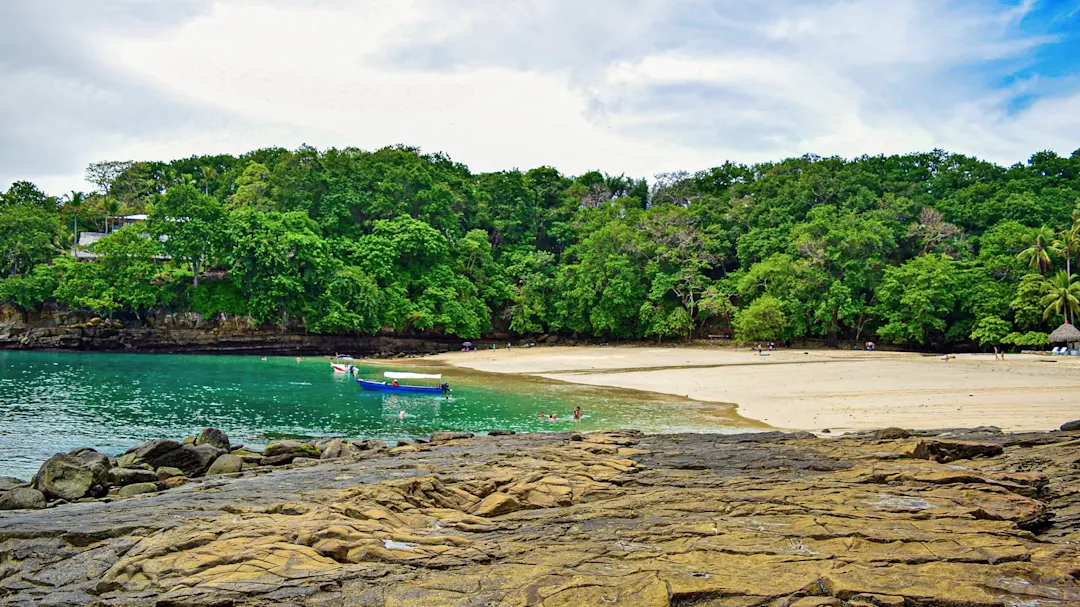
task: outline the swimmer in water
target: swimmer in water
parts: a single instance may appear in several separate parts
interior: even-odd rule
[[[556,414],[553,413],[550,415],[549,422],[553,422],[557,421],[557,418]]]
[[[399,414],[399,419],[404,419],[406,416],[406,412],[402,410]]]
[[[541,412],[540,417],[541,420],[546,420],[547,418],[546,412]]]

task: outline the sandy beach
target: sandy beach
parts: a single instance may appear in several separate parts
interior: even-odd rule
[[[1080,416],[1080,359],[1011,355],[1004,361],[995,361],[992,354],[959,355],[948,361],[912,353],[817,350],[780,350],[763,357],[747,350],[696,348],[626,347],[588,347],[579,346],[448,353],[430,359],[456,366],[497,373],[531,374],[566,382],[633,389],[683,396],[700,401],[736,404],[740,415],[783,429],[846,431],[894,426],[922,429],[992,425],[1009,431],[1049,430]]]

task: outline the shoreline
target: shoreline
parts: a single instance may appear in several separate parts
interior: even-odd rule
[[[489,372],[536,376],[569,383],[629,389],[686,397],[698,401],[736,406],[736,415],[781,429],[838,432],[866,430],[890,426],[918,429],[991,425],[1011,432],[1049,430],[1076,416],[1072,395],[1080,392],[1080,360],[1014,355],[998,362],[989,354],[962,354],[946,362],[936,356],[886,351],[778,350],[767,356],[733,349],[634,347],[557,347],[445,353],[423,359],[457,367]]]

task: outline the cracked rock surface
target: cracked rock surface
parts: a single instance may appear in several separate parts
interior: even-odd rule
[[[45,510],[0,512],[0,605],[183,605],[335,607],[448,606],[716,606],[1059,606],[1080,604],[1080,432],[1012,435],[988,431],[931,433],[884,441],[870,435],[820,439],[807,434],[701,435],[645,435],[623,430],[584,435],[548,434],[455,438],[320,462],[302,458],[288,467],[208,477],[173,490],[110,503],[73,503]]]

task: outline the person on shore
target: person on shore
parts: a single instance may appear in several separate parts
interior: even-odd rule
[[[508,351],[511,350],[511,343],[508,343],[506,348]]]
[[[994,346],[994,354],[995,360],[999,360],[1000,351],[998,346]]]

